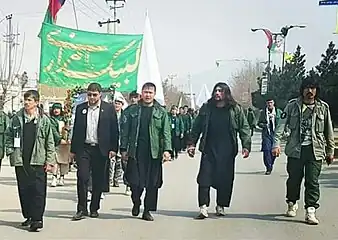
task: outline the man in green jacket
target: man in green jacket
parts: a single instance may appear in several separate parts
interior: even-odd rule
[[[178,153],[180,152],[180,148],[181,144],[180,143],[181,139],[183,139],[184,135],[184,124],[181,118],[181,117],[178,116],[178,107],[174,105],[174,106],[171,107],[171,112],[170,110],[169,116],[171,123],[171,129],[172,147],[173,151],[172,152],[172,159],[177,159],[178,157]]]
[[[5,131],[7,127],[9,122],[9,118],[3,110],[0,110],[0,172],[1,170],[2,160],[3,160],[5,153]]]
[[[24,107],[10,119],[9,125],[6,131],[6,152],[9,156],[11,166],[15,167],[16,176],[21,207],[23,216],[26,220],[20,225],[25,226],[30,226],[29,230],[34,231],[43,228],[43,215],[45,210],[46,198],[47,172],[51,172],[56,160],[54,155],[55,149],[53,135],[49,118],[43,114],[40,114],[38,107],[39,99],[39,93],[34,90],[29,90],[24,95]]]
[[[300,198],[300,194],[301,184],[305,173],[305,210],[306,208],[305,220],[308,224],[317,225],[319,222],[316,216],[316,209],[320,207],[318,203],[320,195],[319,182],[318,180],[320,175],[323,160],[326,160],[328,165],[332,164],[335,144],[334,142],[333,127],[328,104],[319,99],[319,84],[312,76],[308,76],[301,84],[300,93],[300,97],[292,100],[288,103],[282,115],[282,121],[278,125],[275,133],[273,154],[279,157],[280,151],[280,141],[287,126],[290,132],[285,149],[285,153],[287,156],[287,171],[289,176],[286,183],[286,201],[288,206],[286,215],[290,217],[295,217],[297,212],[298,206],[297,202]]]
[[[229,208],[232,194],[235,169],[235,159],[238,153],[238,133],[242,144],[242,154],[244,158],[247,158],[251,149],[251,138],[250,129],[246,117],[242,108],[234,99],[231,94],[230,87],[225,83],[221,82],[216,84],[213,90],[211,99],[201,107],[199,114],[195,120],[188,146],[188,153],[190,157],[194,157],[196,145],[201,135],[199,149],[202,154],[201,158],[200,167],[197,180],[198,184],[198,199],[200,210],[197,219],[204,219],[208,217],[208,209],[210,202],[210,186],[217,190],[216,209],[216,216],[224,216],[225,212],[224,208]]]
[[[122,160],[127,161],[126,178],[131,187],[133,205],[132,212],[132,216],[138,216],[140,212],[141,196],[145,188],[146,190],[144,204],[144,210],[142,218],[147,221],[152,221],[154,220],[150,212],[157,210],[158,190],[163,184],[162,169],[162,163],[170,160],[170,153],[172,149],[171,142],[171,134],[170,121],[166,109],[161,106],[154,99],[156,92],[156,86],[152,83],[145,83],[142,88],[142,100],[136,105],[131,106],[122,114],[121,131],[121,135],[120,139],[121,143],[120,150]]]
[[[252,108],[250,106],[247,111],[247,119],[249,126],[251,130],[251,136],[253,136],[254,130],[256,127],[256,119],[255,114]]]

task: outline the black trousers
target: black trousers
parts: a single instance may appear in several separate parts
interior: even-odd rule
[[[216,189],[216,203],[218,206],[225,207],[229,207],[230,205],[232,195],[233,187],[233,182],[227,187],[229,188]],[[208,208],[210,204],[210,187],[199,186],[198,189],[198,199],[199,205],[200,207],[204,205],[206,205]]]
[[[23,217],[27,219],[31,219],[33,221],[42,221],[45,210],[46,202],[46,196],[47,176],[43,166],[28,166],[24,167],[15,167],[16,178],[17,180],[18,190],[21,207]]]
[[[127,180],[126,176],[127,166],[127,162],[129,161],[121,160],[123,173],[123,181],[125,185],[129,187],[130,185]]]
[[[173,150],[172,153],[172,157],[173,157],[177,158],[178,156],[179,151],[180,153],[181,147],[181,141],[180,136],[178,136],[172,135],[172,146]]]
[[[109,162],[108,157],[103,157],[98,146],[85,145],[83,153],[76,157],[78,167],[77,174],[77,190],[78,198],[77,211],[87,212],[88,210],[87,202],[89,182],[91,175],[92,185],[92,197],[90,205],[90,212],[94,212],[100,209],[100,198],[104,188],[104,183],[108,176],[106,176],[107,172],[106,169]]]
[[[150,188],[146,188],[145,190],[144,207],[145,211],[157,211],[158,195],[158,188],[152,187]],[[135,206],[140,206],[141,204],[141,197],[144,190],[144,188],[141,188],[137,186],[131,186],[132,196],[131,194],[132,201]]]

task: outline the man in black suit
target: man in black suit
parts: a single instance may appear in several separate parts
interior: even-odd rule
[[[115,156],[118,149],[118,142],[119,138],[118,123],[116,113],[110,104],[101,100],[101,86],[97,83],[91,83],[87,89],[88,102],[83,103],[77,106],[75,115],[75,119],[71,144],[70,157],[76,160],[78,166],[77,173],[77,189],[78,197],[77,212],[72,220],[80,220],[88,216],[87,201],[89,177],[91,173],[92,181],[92,196],[90,206],[90,217],[95,218],[99,216],[98,211],[100,207],[100,199],[104,186],[105,180],[110,176],[106,176],[106,170],[110,160]]]

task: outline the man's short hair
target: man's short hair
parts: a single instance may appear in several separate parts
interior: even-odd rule
[[[136,90],[134,91],[132,91],[129,95],[129,99],[131,99],[135,97],[138,97],[139,95]]]
[[[142,90],[152,88],[154,88],[155,93],[156,91],[156,85],[154,83],[148,82],[146,83],[142,86]]]
[[[24,95],[24,99],[31,98],[33,98],[37,103],[40,99],[40,96],[38,91],[36,90],[29,90],[25,92]]]
[[[96,92],[102,93],[100,92],[102,92],[102,88],[100,84],[98,83],[90,83],[87,88],[87,91]]]
[[[176,105],[172,105],[171,108],[171,110],[177,109],[177,106]]]

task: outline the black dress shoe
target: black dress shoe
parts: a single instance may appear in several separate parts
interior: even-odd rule
[[[94,212],[91,212],[89,216],[92,218],[98,218],[99,217],[99,213],[96,211],[92,211]]]
[[[38,230],[43,228],[43,222],[41,221],[32,221],[30,225],[29,231],[32,232],[37,232]]]
[[[266,170],[265,175],[271,175],[271,171],[267,171]]]
[[[73,216],[72,220],[74,221],[78,221],[84,219],[87,215],[88,217],[88,212],[80,211],[79,211]]]
[[[23,222],[21,224],[22,227],[26,227],[30,225],[31,223],[31,219],[29,218],[27,219]]]
[[[140,211],[140,206],[136,205],[134,205],[132,209],[132,216],[137,217],[139,215]]]
[[[150,212],[148,211],[144,211],[142,217],[143,220],[148,221],[154,221],[154,219]]]

